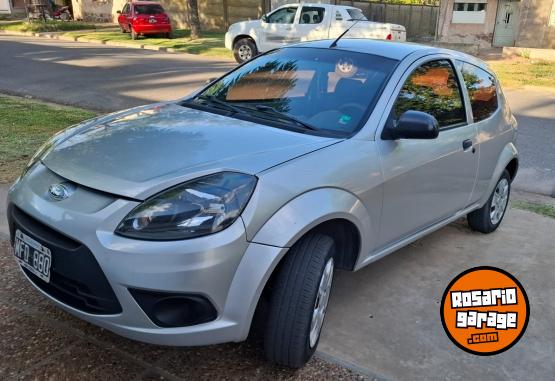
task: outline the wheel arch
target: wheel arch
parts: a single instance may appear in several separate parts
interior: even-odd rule
[[[256,247],[268,254],[263,255],[247,252],[240,265],[234,278],[227,303],[234,305],[236,313],[241,313],[242,330],[238,340],[245,339],[256,320],[255,315],[264,307],[271,289],[272,281],[279,270],[284,258],[288,255],[290,247],[308,234],[319,232],[331,237],[337,247],[334,256],[338,269],[355,270],[361,259],[361,254],[369,250],[368,242],[373,241],[364,233],[370,230],[370,217],[362,202],[352,194],[343,190],[332,188],[323,188],[308,192],[290,201],[275,213],[257,233],[254,237],[248,249]],[[248,306],[245,311],[239,311],[233,300],[241,295],[244,301],[247,288],[251,294]],[[242,282],[249,282],[249,287]]]
[[[259,49],[259,47],[256,38],[248,34],[240,34],[236,36],[235,36],[232,41],[232,49],[234,49],[236,42],[240,40],[240,39],[244,39],[244,38],[252,40],[258,51]]]
[[[504,170],[507,169],[511,176],[511,183],[516,175],[518,168],[518,152],[516,147],[513,142],[509,142],[503,149],[500,154],[495,168],[489,181],[490,181],[487,190],[482,197],[479,204],[482,206],[487,202],[493,190],[496,185],[499,178]]]

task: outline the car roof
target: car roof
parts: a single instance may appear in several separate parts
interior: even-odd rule
[[[490,70],[485,62],[472,56],[458,51],[413,43],[357,38],[341,38],[334,49],[377,55],[396,60],[402,60],[409,55],[417,52],[421,56],[433,54],[447,54],[456,59],[468,62],[477,66]],[[292,45],[293,47],[322,48],[329,49],[329,45],[335,40],[331,39],[322,40],[303,42]]]

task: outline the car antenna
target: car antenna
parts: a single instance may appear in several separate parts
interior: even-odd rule
[[[358,18],[360,19],[352,19],[349,21],[355,21],[351,26],[342,33],[333,41],[329,47],[329,48],[333,48],[337,46],[338,41],[345,35],[360,21],[366,20],[362,18]]]

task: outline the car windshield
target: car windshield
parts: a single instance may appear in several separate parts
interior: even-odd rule
[[[349,14],[352,20],[367,20],[366,16],[364,16],[364,15],[360,9],[356,8],[350,8],[346,10]]]
[[[192,102],[197,105],[219,109],[239,118],[249,117],[263,119],[286,126],[302,130],[314,130],[331,133],[335,135],[349,135],[359,129],[373,109],[374,104],[389,76],[396,66],[397,61],[379,56],[333,49],[309,48],[284,48],[261,56],[245,64],[214,83],[195,97]]]
[[[160,14],[164,13],[164,9],[159,5],[155,4],[151,4],[143,5],[145,4],[141,5],[135,5],[135,10],[136,14],[142,14],[147,15]]]

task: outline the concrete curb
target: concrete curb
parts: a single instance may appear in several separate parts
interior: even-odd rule
[[[0,30],[0,35],[13,35],[31,37],[36,37],[50,39],[78,42],[91,43],[115,47],[139,49],[164,52],[166,53],[190,55],[191,56],[201,57],[204,59],[234,62],[232,58],[210,56],[206,56],[177,51],[173,48],[164,47],[156,45],[127,43],[123,41],[105,41],[83,37],[77,37],[65,35],[66,32],[32,32],[8,31]],[[98,29],[94,29],[90,30],[82,30],[70,31],[73,32],[83,32],[85,33],[99,31]],[[108,28],[107,31],[111,31]]]

